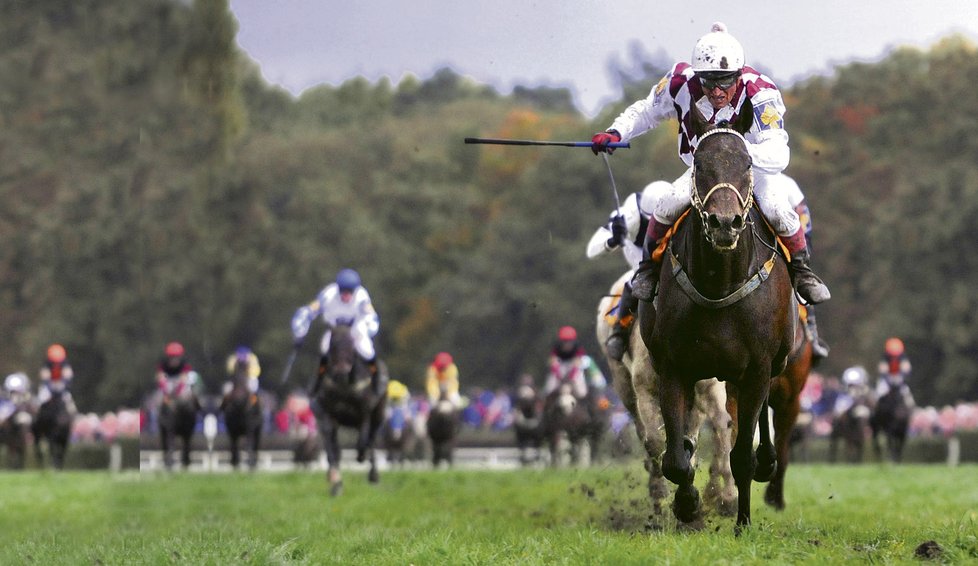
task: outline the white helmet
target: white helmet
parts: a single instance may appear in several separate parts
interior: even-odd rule
[[[13,392],[26,393],[28,389],[28,376],[22,372],[16,372],[5,377],[4,384],[4,388],[9,392]]]
[[[646,186],[641,193],[641,203],[640,207],[642,215],[647,217],[651,216],[657,203],[667,194],[674,190],[672,183],[665,181],[654,181]]]
[[[744,66],[745,60],[743,47],[734,37],[727,32],[726,25],[720,22],[715,22],[711,28],[710,32],[700,38],[695,45],[692,56],[691,64],[694,72],[729,72],[738,71]]]
[[[868,372],[861,366],[854,366],[847,369],[843,372],[842,379],[843,383],[848,386],[861,385],[865,385],[868,380]]]

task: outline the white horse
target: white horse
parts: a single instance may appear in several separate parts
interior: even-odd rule
[[[613,374],[614,386],[633,419],[638,437],[646,452],[645,467],[649,473],[648,488],[656,512],[661,508],[661,501],[669,494],[661,469],[661,460],[665,439],[658,397],[658,377],[653,370],[649,353],[637,328],[632,329],[626,354],[621,362],[608,357],[604,345],[610,333],[614,315],[610,313],[615,306],[625,283],[631,279],[633,271],[629,270],[614,283],[609,292],[598,304],[596,330],[598,342]],[[734,516],[737,506],[737,493],[730,465],[731,437],[731,419],[725,407],[727,399],[724,385],[715,379],[696,382],[696,399],[691,429],[698,432],[704,422],[709,421],[713,436],[713,453],[710,468],[710,477],[703,500],[724,516]]]

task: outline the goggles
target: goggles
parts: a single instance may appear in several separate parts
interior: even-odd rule
[[[736,72],[735,73],[720,75],[721,76],[701,74],[697,75],[703,88],[708,91],[717,88],[724,90],[726,90],[733,86],[737,81],[740,73]]]

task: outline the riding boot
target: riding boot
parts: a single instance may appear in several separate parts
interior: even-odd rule
[[[618,306],[618,313],[610,335],[605,343],[608,356],[617,361],[621,361],[627,349],[632,325],[635,319],[635,312],[637,308],[637,301],[632,292],[630,283],[625,282]]]
[[[817,328],[817,324],[813,305],[807,305],[807,327],[811,341],[812,346],[813,362],[817,363],[828,356],[829,352],[829,346],[819,336]]]
[[[647,301],[653,300],[659,280],[662,263],[653,259],[653,253],[671,226],[658,222],[653,215],[650,219],[643,245],[643,256],[630,283],[633,296],[638,300]]]
[[[831,294],[827,287],[814,272],[810,266],[810,256],[807,248],[792,253],[790,267],[792,281],[796,291],[808,304],[818,304],[831,299]]]

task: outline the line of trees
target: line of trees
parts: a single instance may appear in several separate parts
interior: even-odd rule
[[[0,330],[0,372],[35,371],[49,343],[64,343],[77,372],[75,396],[83,409],[105,410],[141,402],[165,342],[181,340],[211,389],[218,390],[225,355],[240,343],[253,347],[263,361],[265,385],[274,388],[291,345],[288,319],[344,266],[360,271],[381,316],[379,348],[397,379],[419,388],[425,364],[440,350],[453,352],[466,383],[491,387],[510,384],[525,370],[539,376],[558,326],[575,325],[594,354],[593,328],[597,302],[625,266],[618,256],[586,261],[583,247],[614,203],[604,166],[585,150],[465,146],[464,136],[581,139],[602,128],[630,101],[644,95],[665,69],[654,61],[638,61],[639,77],[619,71],[623,98],[592,121],[579,114],[565,89],[517,89],[507,96],[446,69],[427,79],[369,82],[363,79],[311,89],[297,98],[264,82],[255,65],[234,45],[236,26],[225,0],[77,0],[0,4]],[[815,263],[833,291],[833,299],[819,310],[821,330],[834,349],[823,370],[836,373],[853,364],[874,365],[886,336],[902,336],[916,367],[912,385],[920,402],[941,403],[978,397],[978,296],[970,287],[978,278],[978,260],[969,245],[978,209],[978,100],[970,94],[978,72],[976,46],[952,36],[927,51],[901,48],[876,64],[851,64],[785,89],[794,175],[806,191],[815,218]],[[675,179],[682,167],[675,155],[675,129],[667,126],[645,136],[611,158],[622,197],[656,179]],[[296,385],[313,371],[318,340],[310,337],[296,367]]]

